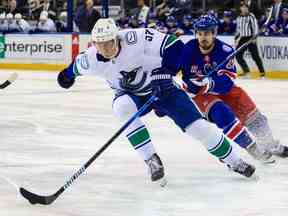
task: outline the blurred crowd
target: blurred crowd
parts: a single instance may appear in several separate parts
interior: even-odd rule
[[[19,32],[31,33],[48,32],[68,32],[67,25],[67,0],[61,0],[54,1],[50,0],[0,0],[0,32],[4,33]],[[120,28],[127,28],[150,27],[165,33],[175,33],[176,35],[189,34],[193,34],[193,22],[197,17],[184,4],[179,4],[174,0],[163,0],[157,5],[149,7],[144,0],[137,0],[137,7],[125,13],[121,12],[116,21]],[[250,8],[250,12],[254,13],[258,19],[259,28],[265,28],[264,35],[288,35],[288,6],[280,0],[273,0],[272,6],[262,13],[256,8],[253,0],[243,0]],[[78,32],[90,32],[97,20],[102,16],[95,6],[100,4],[100,0],[74,0],[75,4],[73,24],[73,31]],[[219,23],[219,34],[226,35],[234,35],[236,30],[236,19],[239,15],[237,7],[221,10],[210,10],[205,12],[212,15],[218,19]],[[264,23],[271,14],[272,18],[269,23]]]

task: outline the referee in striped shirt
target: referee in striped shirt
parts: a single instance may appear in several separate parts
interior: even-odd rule
[[[254,36],[258,34],[258,25],[257,20],[253,14],[249,12],[249,8],[248,5],[242,2],[240,6],[240,16],[238,16],[236,20],[237,26],[235,40],[236,49],[248,41]],[[250,71],[248,66],[246,62],[243,57],[244,56],[244,52],[248,49],[251,54],[252,58],[255,62],[259,70],[261,78],[265,76],[265,72],[262,61],[260,57],[257,45],[256,40],[255,41],[249,44],[246,48],[239,52],[236,56],[236,58],[243,71],[243,73],[239,75],[246,76]]]

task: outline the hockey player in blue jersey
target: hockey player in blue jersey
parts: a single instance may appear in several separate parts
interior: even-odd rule
[[[218,22],[214,17],[207,15],[203,15],[195,21],[194,26],[196,37],[185,44],[181,61],[183,86],[195,101],[201,110],[206,116],[208,120],[215,123],[218,127],[223,129],[224,133],[233,140],[250,153],[254,158],[270,162],[272,154],[284,157],[288,157],[288,147],[280,145],[278,141],[274,139],[266,117],[256,106],[253,101],[243,89],[235,84],[233,80],[236,78],[236,68],[234,64],[234,59],[231,59],[217,71],[212,70],[228,56],[234,51],[232,47],[221,41],[216,38]],[[257,145],[250,133],[252,133],[257,139]]]
[[[113,109],[115,116],[122,121],[126,121],[154,94],[159,98],[147,112],[153,109],[160,109],[175,122],[176,125],[181,128],[183,132],[192,138],[199,140],[207,149],[209,153],[224,161],[228,165],[236,172],[244,176],[249,177],[253,175],[255,168],[241,159],[237,154],[230,143],[231,143],[217,127],[203,119],[202,115],[191,101],[185,92],[177,88],[172,81],[172,76],[175,75],[179,68],[179,59],[184,44],[174,36],[164,34],[152,29],[145,28],[124,30],[118,31],[117,27],[112,19],[99,19],[92,30],[92,37],[93,45],[84,52],[79,54],[73,62],[65,69],[59,73],[58,78],[59,85],[64,88],[70,88],[73,84],[77,76],[90,74],[104,78],[108,84],[115,92],[115,96],[113,102]],[[148,130],[141,120],[141,118],[138,118],[130,124],[124,132],[131,144],[147,164],[151,174],[151,180],[156,181],[164,179],[164,168],[159,156],[156,152],[152,143]]]

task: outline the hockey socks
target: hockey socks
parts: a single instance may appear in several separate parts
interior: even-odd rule
[[[130,142],[134,148],[140,155],[145,161],[149,159],[155,152],[155,150],[152,144],[149,133],[144,124],[141,125],[135,128],[129,128],[130,132],[126,135]]]
[[[202,119],[199,119],[186,128],[186,133],[190,136],[198,140],[199,141],[207,148],[208,152],[217,157],[223,161],[230,166],[233,167],[238,163],[240,159],[230,143],[230,141],[228,140],[217,126]]]

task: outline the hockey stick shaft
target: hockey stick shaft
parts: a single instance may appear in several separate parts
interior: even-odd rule
[[[39,204],[48,205],[58,198],[58,196],[62,194],[67,188],[71,186],[74,181],[94,162],[97,157],[101,155],[104,150],[108,148],[119,135],[137,118],[155,101],[159,98],[153,95],[132,117],[107,141],[86,163],[75,173],[73,175],[55,194],[48,196],[43,196],[32,193],[23,188],[20,188],[20,193],[32,204]]]
[[[263,32],[263,28],[262,31],[258,31],[260,32],[256,34],[245,43],[243,44],[239,47],[233,52],[229,55],[220,63],[214,68],[210,71],[209,70],[208,74],[205,76],[208,77],[214,73],[214,72],[219,70],[233,58],[238,54],[244,49],[250,45],[248,44],[250,44]],[[267,19],[264,25],[265,26],[271,21],[272,17],[272,15],[270,14]]]

